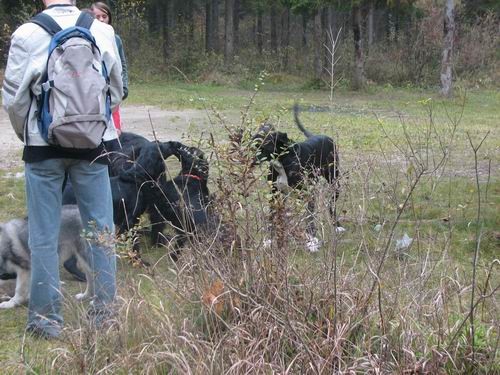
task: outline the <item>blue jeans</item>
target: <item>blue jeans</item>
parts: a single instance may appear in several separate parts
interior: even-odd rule
[[[26,190],[28,214],[29,245],[31,252],[31,280],[28,322],[28,329],[49,330],[55,326],[61,326],[63,322],[61,311],[61,299],[59,271],[58,242],[61,219],[62,197],[62,186],[66,172],[74,188],[84,229],[89,233],[108,231],[113,234],[113,207],[109,176],[107,166],[82,160],[70,159],[50,159],[39,162],[27,163],[25,167]],[[113,302],[116,292],[116,258],[112,245],[91,242],[89,252],[89,261],[94,278],[95,291],[92,303],[94,308],[105,310]]]

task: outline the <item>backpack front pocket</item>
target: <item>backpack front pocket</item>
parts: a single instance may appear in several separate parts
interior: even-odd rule
[[[107,127],[108,120],[105,114],[105,104],[107,88],[107,84],[103,76],[92,67],[79,65],[75,63],[71,70],[75,72],[75,77],[69,77],[60,73],[54,80],[51,89],[50,104],[53,117],[48,133],[48,142],[63,147],[81,149],[90,149],[98,147],[102,141],[102,137]]]

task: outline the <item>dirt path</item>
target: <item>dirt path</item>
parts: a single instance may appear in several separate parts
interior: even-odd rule
[[[210,123],[206,112],[201,110],[195,110],[169,111],[150,106],[124,106],[121,110],[123,125],[124,130],[134,132],[142,135],[149,139],[153,139],[153,127],[158,139],[163,140],[180,140],[188,134],[197,136],[210,127]],[[0,170],[8,170],[22,167],[21,155],[23,146],[22,142],[16,136],[11,126],[6,112],[2,109],[0,112]]]

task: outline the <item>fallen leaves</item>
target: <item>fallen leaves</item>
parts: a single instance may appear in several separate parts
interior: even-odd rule
[[[231,311],[238,310],[241,306],[241,302],[238,296],[233,296],[230,292],[225,290],[225,287],[223,281],[217,278],[204,292],[201,299],[204,306],[219,316],[221,316],[226,311]]]

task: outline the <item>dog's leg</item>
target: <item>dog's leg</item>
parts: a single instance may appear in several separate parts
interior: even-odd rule
[[[313,252],[317,252],[320,250],[321,242],[316,236],[316,228],[314,220],[315,204],[314,197],[311,197],[308,202],[307,207],[308,212],[306,232],[307,238],[306,247],[308,251]]]
[[[64,268],[70,273],[73,275],[76,280],[84,282],[86,281],[86,277],[85,273],[80,270],[77,265],[77,259],[74,255],[67,260],[63,263]]]
[[[168,239],[166,237],[163,233],[163,230],[165,226],[163,223],[154,222],[156,223],[152,223],[151,227],[150,238],[151,244],[158,247],[162,245],[166,245],[168,243]]]
[[[337,211],[337,202],[340,194],[339,192],[340,188],[339,177],[339,173],[338,169],[335,165],[331,165],[326,171],[323,175],[326,178],[333,190],[332,201],[329,208],[330,216],[333,221],[335,226],[335,230],[338,234],[346,231],[346,229],[341,226],[338,220]]]
[[[93,298],[95,293],[94,279],[95,279],[89,264],[82,256],[78,255],[77,257],[78,263],[81,267],[84,274],[87,282],[86,289],[83,293],[79,293],[75,295],[75,299],[80,300],[85,300]]]
[[[341,233],[346,231],[346,229],[340,225],[337,214],[336,203],[338,197],[338,193],[335,193],[335,195],[332,203],[329,208],[331,217],[334,222],[335,226],[335,230],[337,233]]]
[[[149,213],[151,225],[151,234],[150,232],[151,243],[156,246],[167,245],[169,240],[163,233],[166,226],[165,219],[156,208],[154,208],[149,210]]]
[[[273,240],[280,242],[281,237],[280,234],[280,225],[276,225],[282,221],[283,203],[284,196],[278,186],[277,182],[280,175],[278,171],[271,165],[266,179],[271,183],[271,191],[272,193],[269,200],[269,214],[266,226],[265,226],[264,230],[266,234],[262,241],[265,248],[270,248]],[[277,162],[276,166],[282,169],[282,163]],[[281,175],[282,179],[281,181],[283,182],[283,175]],[[284,178],[287,179],[286,175],[285,173]],[[288,186],[288,181],[285,182]]]
[[[283,166],[279,161],[275,160],[271,162],[271,167],[277,172],[277,176],[275,180],[272,181],[274,181],[274,185],[277,189],[283,193],[287,193],[290,191],[290,187],[288,182],[288,178],[286,174],[285,170]]]
[[[28,301],[29,297],[30,279],[30,270],[21,270],[17,272],[15,295],[11,299],[0,304],[0,309],[7,309],[15,307],[23,304]]]

